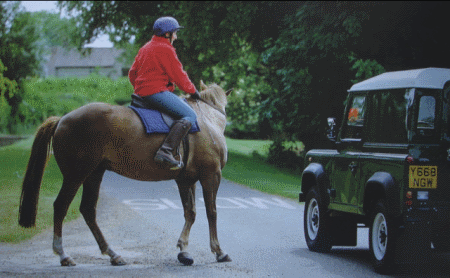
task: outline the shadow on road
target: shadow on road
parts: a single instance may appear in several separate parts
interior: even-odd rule
[[[361,272],[361,277],[446,277],[450,277],[450,253],[440,253],[434,252],[417,262],[411,263],[405,263],[399,264],[395,272],[390,276],[378,275],[373,270],[371,260],[371,254],[369,249],[353,248],[345,248],[335,247],[328,253],[318,253],[310,251],[307,248],[295,249],[292,253],[300,258],[314,261],[319,264],[325,269],[331,273],[338,275],[344,275],[350,268],[353,274],[354,271]]]

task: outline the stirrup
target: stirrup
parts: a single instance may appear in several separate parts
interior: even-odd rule
[[[169,161],[166,157],[162,156],[158,157],[158,155],[155,156],[154,161],[161,165],[163,165],[168,166],[170,170],[176,170],[181,169],[184,167],[184,163],[183,163],[181,154],[177,154],[180,156],[180,160],[179,161],[174,158],[174,160]],[[171,162],[175,161],[179,164],[176,164],[176,165]]]
[[[182,155],[179,152],[179,147],[177,150],[177,154],[179,155],[180,159],[178,162],[178,165],[174,166],[171,167],[170,170],[175,170],[182,169],[184,166],[182,159]]]

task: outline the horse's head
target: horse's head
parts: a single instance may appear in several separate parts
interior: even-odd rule
[[[232,89],[228,90],[229,91],[224,91],[221,87],[214,83],[207,86],[201,80],[200,84],[200,88],[201,90],[200,95],[202,99],[203,99],[207,102],[209,102],[218,107],[221,111],[225,111],[225,108],[227,104],[227,96],[231,93]]]

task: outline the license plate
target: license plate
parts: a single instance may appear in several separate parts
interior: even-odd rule
[[[437,166],[409,166],[409,188],[432,189],[438,188],[437,187]]]

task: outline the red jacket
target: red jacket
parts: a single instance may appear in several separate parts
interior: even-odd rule
[[[166,38],[153,36],[151,40],[140,49],[129,72],[129,79],[134,88],[135,94],[143,97],[169,90],[173,93],[175,84],[183,91],[190,94],[194,94],[196,90],[195,86],[190,80],[176,54],[175,49]]]

